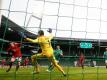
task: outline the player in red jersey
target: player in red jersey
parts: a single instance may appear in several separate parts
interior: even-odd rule
[[[27,66],[28,67],[29,62],[29,58],[27,56],[24,60],[24,66]]]
[[[3,69],[6,64],[6,59],[2,59],[1,64],[1,65]]]
[[[17,61],[16,70],[17,71],[20,65],[21,59],[22,61],[22,57],[21,48],[20,50],[21,44],[20,43],[12,42],[11,41],[9,48],[8,47],[7,51],[9,55],[11,51],[12,55],[11,61],[10,61],[8,70],[5,71],[8,72],[9,72],[11,68],[13,63],[16,61]]]
[[[79,64],[82,68],[83,70],[84,68],[84,64],[85,58],[83,53],[81,53],[80,56],[79,60]]]

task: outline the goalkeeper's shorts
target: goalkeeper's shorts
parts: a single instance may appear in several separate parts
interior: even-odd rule
[[[42,51],[42,53],[36,54],[32,56],[33,60],[35,57],[36,59],[44,57],[48,57],[46,58],[50,59],[54,60],[52,59],[56,60],[54,56],[53,51],[51,48],[50,50],[46,51],[48,50],[44,51],[46,50]]]

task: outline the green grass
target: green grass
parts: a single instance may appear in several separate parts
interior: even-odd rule
[[[107,69],[105,67],[101,68],[89,67],[85,67],[85,69],[81,69],[81,67],[64,67],[64,69],[68,75],[66,76],[68,77],[64,77],[61,73],[62,72],[60,72],[56,69],[54,69],[51,73],[47,72],[46,71],[47,67],[40,67],[41,71],[39,74],[35,74],[35,75],[32,74],[33,68],[34,67],[24,68],[23,67],[21,68],[16,72],[18,73],[15,73],[15,68],[12,68],[10,72],[6,73],[8,72],[5,72],[7,68],[2,69],[1,67],[0,70],[0,80],[107,80]]]

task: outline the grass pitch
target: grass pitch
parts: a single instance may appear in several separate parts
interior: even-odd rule
[[[65,72],[67,73],[67,77],[65,77],[60,73],[62,72],[60,72],[56,69],[55,69],[51,72],[46,72],[47,67],[40,67],[41,72],[38,74],[34,74],[34,75],[32,74],[33,68],[33,67],[24,68],[22,67],[16,72],[15,73],[15,68],[12,68],[10,72],[7,73],[6,70],[8,68],[0,68],[0,80],[107,80],[107,69],[104,67],[99,67],[101,68],[97,67],[99,68],[93,67],[86,67],[83,69],[80,68],[82,67],[64,67]]]

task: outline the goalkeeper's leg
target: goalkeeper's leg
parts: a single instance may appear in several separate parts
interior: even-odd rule
[[[37,62],[37,58],[39,58],[43,56],[40,54],[36,54],[32,56],[31,57],[32,63],[34,67],[34,73],[39,73],[40,71],[39,66]]]
[[[48,71],[52,71],[54,68],[54,64],[53,66],[52,62],[48,68]],[[59,62],[60,61],[55,59],[58,65]]]
[[[57,62],[55,59],[52,59],[52,62],[55,67],[60,71],[61,71],[64,76],[66,76],[66,74],[62,68]]]

